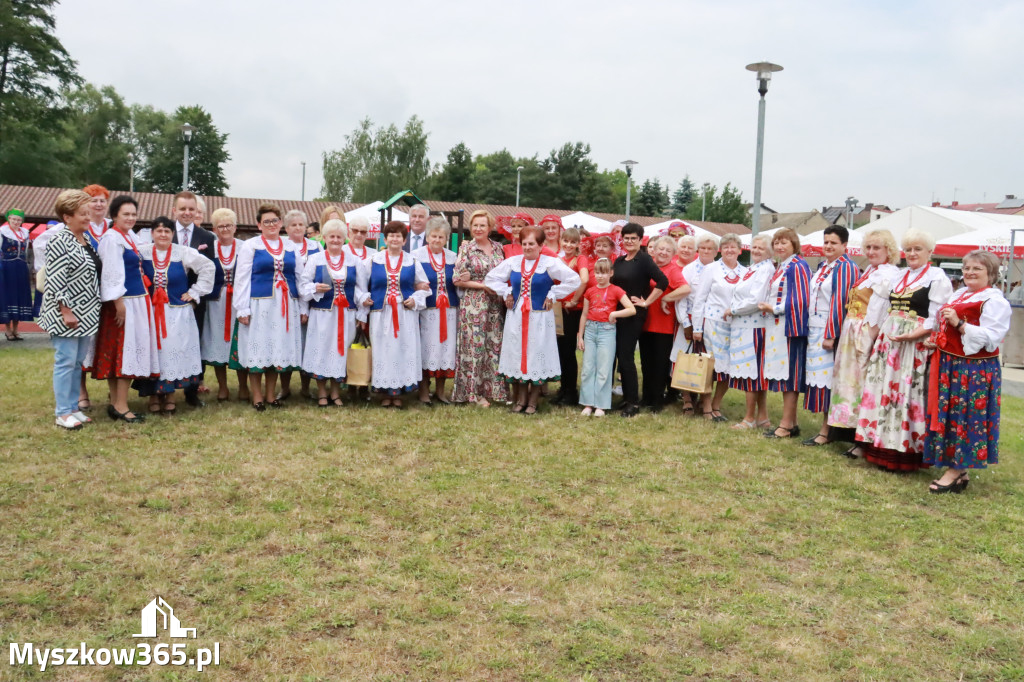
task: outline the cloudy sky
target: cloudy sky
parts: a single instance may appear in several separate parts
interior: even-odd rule
[[[1023,53],[1018,46],[1024,3],[1001,0],[981,3],[895,0],[849,2],[685,0],[527,0],[501,3],[436,0],[432,3],[217,0],[145,3],[134,0],[64,0],[56,9],[57,33],[90,83],[112,85],[128,100],[169,110],[181,105],[201,104],[229,137],[228,194],[243,197],[300,198],[302,160],[307,162],[306,199],[319,195],[323,151],[342,147],[345,137],[365,115],[380,124],[402,124],[415,113],[430,132],[430,160],[443,162],[449,148],[462,140],[477,154],[506,148],[515,155],[545,154],[566,141],[587,141],[599,166],[612,167],[628,157],[640,162],[635,176],[677,184],[687,172],[696,183],[733,184],[752,200],[757,110],[756,80],[743,66],[763,59],[783,65],[768,93],[763,201],[778,211],[800,211],[840,203],[847,197],[898,207],[932,200],[974,202],[1024,194]]]

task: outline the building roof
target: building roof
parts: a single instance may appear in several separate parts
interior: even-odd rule
[[[346,212],[362,207],[364,203],[315,201],[301,201],[265,198],[246,198],[215,196],[201,196],[207,206],[206,221],[215,209],[225,207],[234,211],[238,217],[239,229],[256,229],[255,216],[258,206],[263,203],[274,203],[286,212],[293,209],[303,210],[311,221],[318,220],[323,210],[329,206],[335,206]],[[28,222],[44,222],[54,218],[54,206],[57,195],[66,188],[0,185],[0,210],[16,207],[25,211]],[[571,214],[574,210],[477,204],[426,200],[425,204],[433,211],[464,212],[467,228],[469,214],[478,209],[486,210],[496,216],[511,215],[517,212],[525,212],[537,221],[545,215],[553,214],[560,217]],[[130,194],[139,204],[139,222],[147,223],[162,215],[170,215],[173,194],[113,191],[111,195]],[[729,233],[748,234],[750,229],[742,225],[701,221],[688,221],[718,235]],[[630,220],[644,227],[665,221],[665,217],[630,216]],[[612,222],[626,218],[620,214],[588,212],[592,215]]]

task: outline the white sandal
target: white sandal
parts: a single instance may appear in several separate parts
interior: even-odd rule
[[[753,422],[744,420],[730,427],[734,430],[749,430],[756,429],[757,425]]]
[[[71,414],[65,417],[57,416],[55,422],[55,424],[67,430],[78,430],[82,428],[82,423],[77,420]]]

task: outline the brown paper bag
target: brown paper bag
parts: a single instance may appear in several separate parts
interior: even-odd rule
[[[372,378],[372,351],[367,335],[358,331],[353,344],[346,349],[347,361],[347,371],[346,384],[353,386],[369,386]]]
[[[556,331],[556,336],[564,336],[564,325],[562,311],[562,306],[560,302],[554,301],[552,306],[552,310],[554,314]]]
[[[688,354],[681,350],[678,354],[671,381],[671,387],[678,389],[696,393],[711,393],[714,375],[714,360],[712,355],[706,353],[698,354]]]

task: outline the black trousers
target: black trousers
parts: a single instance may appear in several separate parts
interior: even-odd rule
[[[638,378],[634,355],[646,315],[646,310],[638,308],[635,316],[623,318],[616,321],[616,356],[625,405],[639,406],[639,393]]]
[[[642,332],[639,337],[639,344],[641,367],[643,378],[642,405],[654,407],[664,405],[666,382],[669,373],[670,361],[669,357],[674,339],[674,335],[654,332]]]
[[[556,337],[559,358],[561,369],[561,383],[560,390],[563,395],[573,395],[577,393],[578,368],[577,353],[577,335],[579,330],[582,314],[581,308],[567,311],[563,308],[562,315],[564,335]]]

